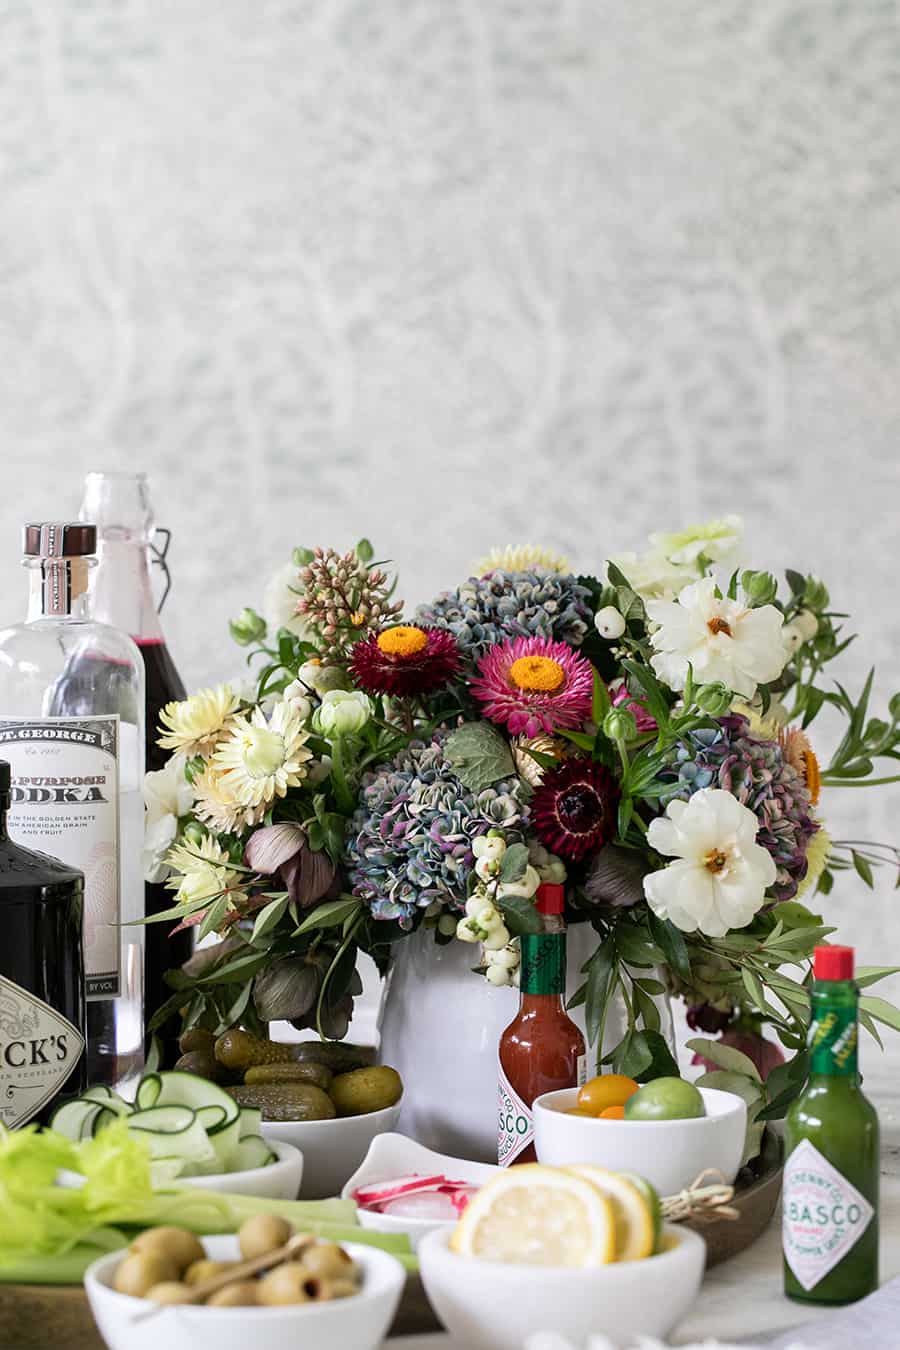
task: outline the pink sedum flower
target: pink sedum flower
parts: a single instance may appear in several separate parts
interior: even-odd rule
[[[590,717],[593,691],[593,667],[566,644],[539,637],[520,637],[489,648],[479,661],[470,692],[482,703],[485,717],[493,722],[506,725],[511,735],[522,735],[530,738],[564,729],[577,729]]]

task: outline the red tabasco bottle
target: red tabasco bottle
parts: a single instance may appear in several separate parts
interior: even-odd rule
[[[566,981],[566,930],[563,918],[564,886],[543,882],[537,891],[536,908],[543,917],[543,932],[521,937],[520,1009],[502,1035],[499,1048],[499,1088],[498,1159],[501,1166],[535,1161],[532,1104],[535,1098],[548,1091],[575,1087],[585,1079],[586,1053],[584,1037],[565,1011],[564,1000]]]

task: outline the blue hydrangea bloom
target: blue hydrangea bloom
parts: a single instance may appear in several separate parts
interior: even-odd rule
[[[471,578],[456,590],[444,592],[432,602],[418,607],[414,620],[420,625],[447,629],[452,632],[465,656],[474,664],[489,646],[521,636],[536,636],[565,642],[574,647],[580,647],[591,621],[588,590],[573,577],[538,570],[508,573],[498,570],[483,578]]]

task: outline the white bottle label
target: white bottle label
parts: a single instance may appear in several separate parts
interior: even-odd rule
[[[117,997],[120,991],[120,928],[119,792],[118,787],[119,716],[112,715],[80,718],[0,719],[0,757],[10,761],[12,777],[11,807],[8,820],[10,838],[27,848],[48,854],[85,874],[84,958],[88,998],[101,999]]]
[[[807,1140],[803,1140],[792,1152],[785,1165],[783,1179],[783,1223],[782,1230],[784,1255],[799,1283],[807,1291],[813,1289],[848,1253],[864,1234],[874,1214],[872,1204]]]
[[[0,1122],[10,1130],[27,1123],[62,1087],[77,1065],[84,1050],[84,1040],[78,1029],[54,1009],[5,977],[0,976]]]
[[[531,1143],[534,1136],[533,1115],[531,1109],[524,1103],[510,1083],[501,1064],[499,1068],[498,1091],[498,1162],[501,1167],[509,1166]]]
[[[585,1085],[588,1080],[588,1059],[586,1054],[578,1057],[577,1063],[576,1086],[579,1088]]]

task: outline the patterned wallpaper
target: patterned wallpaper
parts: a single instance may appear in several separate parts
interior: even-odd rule
[[[900,614],[896,601],[900,320],[900,8],[896,0],[166,0],[0,0],[0,619],[15,617],[23,603],[16,534],[22,518],[74,510],[87,468],[131,465],[149,470],[160,520],[174,529],[175,588],[166,617],[175,655],[192,684],[232,671],[224,624],[296,542],[348,544],[365,531],[400,564],[410,602],[452,583],[492,541],[539,538],[590,566],[663,526],[734,510],[747,518],[750,562],[820,569],[864,635],[843,663],[852,684],[875,658],[889,687],[900,654]],[[872,960],[900,952],[900,909],[885,879],[874,898],[852,881],[830,905]],[[899,791],[839,798],[830,811],[839,834],[897,835]]]

